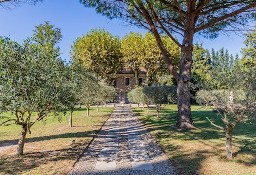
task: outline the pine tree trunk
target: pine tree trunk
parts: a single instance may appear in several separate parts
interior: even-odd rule
[[[20,134],[17,148],[16,153],[16,155],[23,155],[25,140],[27,132],[28,131],[27,124],[23,124],[22,126],[22,130]]]
[[[233,158],[232,151],[232,132],[233,128],[230,126],[226,126],[225,130],[226,138],[226,149],[227,159],[231,159]]]
[[[178,84],[177,90],[178,106],[178,110],[177,127],[181,129],[190,128],[188,129],[194,128],[192,119],[191,114],[190,92],[189,84],[191,79],[192,58],[193,44],[193,35],[190,30],[189,28],[185,34],[183,42],[181,49],[181,55],[180,70],[177,84]]]
[[[71,109],[70,113],[69,122],[69,127],[73,127],[73,120],[72,122],[73,116],[73,111]]]

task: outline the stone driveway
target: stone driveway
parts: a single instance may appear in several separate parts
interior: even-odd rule
[[[175,175],[175,169],[170,162],[167,157],[157,145],[145,129],[143,125],[133,113],[128,106],[117,106],[101,130],[75,165],[73,169],[69,174],[70,175],[124,175]]]

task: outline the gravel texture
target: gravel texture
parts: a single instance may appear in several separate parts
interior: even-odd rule
[[[89,147],[80,158],[69,173],[69,175],[176,175],[175,169],[161,149],[147,131],[144,126],[132,112],[129,106],[121,105],[115,109],[108,120],[102,128]]]

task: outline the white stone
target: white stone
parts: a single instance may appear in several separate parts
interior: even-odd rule
[[[112,171],[116,170],[117,166],[115,161],[109,162],[102,161],[98,161],[96,164],[95,169],[97,171]]]

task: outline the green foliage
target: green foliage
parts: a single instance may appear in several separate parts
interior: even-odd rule
[[[132,69],[136,75],[137,71],[138,73],[139,68],[144,67],[147,71],[146,80],[146,84],[151,85],[154,83],[158,83],[160,77],[168,73],[166,69],[166,65],[160,50],[156,43],[154,36],[150,33],[146,33],[144,37],[141,34],[132,32],[124,37],[122,40],[122,47],[123,59],[124,65]],[[180,54],[180,50],[177,45],[171,39],[166,36],[161,36],[162,39],[166,48],[167,48],[168,54],[175,66],[178,67]]]
[[[143,87],[138,87],[134,89],[129,92],[128,93],[128,98],[130,102],[140,104],[140,103],[145,104],[150,104],[146,96],[143,92]]]
[[[176,102],[175,96],[176,90],[177,89],[171,86],[147,86],[149,87],[144,87],[142,92],[143,92],[148,100],[149,104],[153,104],[158,105],[165,104],[169,102],[173,102],[172,103]]]
[[[128,98],[130,102],[146,105],[155,105],[156,110],[158,116],[163,104],[165,104],[170,102],[175,103],[176,101],[176,88],[172,86],[148,86],[146,87],[139,87],[134,89],[128,93]]]
[[[238,56],[235,57],[227,52],[229,51],[223,48],[216,52],[213,48],[211,52],[211,53],[200,45],[196,44],[194,48],[193,55],[193,56],[192,78],[191,82],[193,86],[192,87],[193,91],[198,91],[196,90],[204,88],[209,89],[228,89],[230,85],[231,84],[235,84],[234,73],[238,63]]]
[[[134,70],[138,70],[142,65],[142,60],[144,57],[145,52],[144,51],[143,44],[144,44],[143,40],[143,36],[139,33],[137,33],[131,32],[130,34],[123,37],[121,43],[122,52],[123,56],[123,62],[126,64],[124,65],[131,68]]]
[[[143,63],[142,65],[146,68],[147,72],[147,80],[146,80],[148,85],[152,85],[154,83],[160,83],[160,78],[165,75],[169,73],[166,68],[166,64],[164,60],[160,50],[153,35],[150,33],[146,33],[144,37],[144,43],[143,41],[145,52],[143,59]],[[177,44],[175,44],[173,40],[166,36],[161,37],[166,49],[167,49],[168,55],[175,67],[178,68],[180,55],[180,49]]]
[[[215,90],[209,91],[205,90],[201,90],[197,92],[196,97],[197,103],[203,105],[207,104],[211,104],[212,101],[215,101],[216,103],[223,104],[227,104],[230,100],[230,96],[231,90]],[[234,90],[233,92],[232,90],[233,98],[233,102],[236,103],[242,102],[242,101],[246,99],[246,95],[244,91],[242,90]]]
[[[99,83],[93,74],[86,69],[84,67],[82,62],[76,61],[70,64],[68,68],[69,68],[68,75],[68,86],[70,89],[69,93],[65,96],[70,110],[74,110],[75,106],[79,104],[81,105],[85,105],[88,111],[88,117],[89,115],[89,110],[91,106],[91,105],[113,101],[116,95],[116,91],[115,88],[104,84],[105,83]]]
[[[4,111],[11,111],[16,112],[17,119],[15,123],[20,125],[24,122],[32,125],[35,121],[31,122],[30,119],[31,112],[38,112],[38,120],[43,119],[50,111],[60,111],[63,109],[62,96],[63,91],[62,84],[65,80],[63,74],[65,67],[63,62],[54,54],[50,54],[46,48],[42,47],[40,43],[32,42],[28,40],[21,44],[10,40],[7,37],[1,45],[1,51],[0,55],[1,59],[1,78],[0,82],[1,90],[0,88],[1,96],[1,109]],[[24,115],[28,112],[28,119],[23,119]]]
[[[246,34],[246,41],[245,39],[244,43],[246,46],[247,47],[242,49],[243,58],[247,58],[247,59],[251,58],[252,59],[256,59],[256,25],[253,31]]]
[[[256,98],[255,90],[249,89],[244,88],[244,90],[220,90],[208,91],[202,90],[197,93],[197,102],[206,106],[210,106],[218,112],[224,125],[224,126],[217,125],[208,119],[212,125],[216,127],[225,131],[226,135],[226,146],[227,158],[230,159],[232,158],[232,139],[233,131],[238,122],[246,122],[250,123],[256,121],[255,115],[256,113]]]
[[[211,56],[208,50],[205,49],[201,46],[203,45],[196,44],[193,49],[193,57],[192,76],[192,80],[191,80],[194,85],[199,86],[195,88],[197,88],[201,87],[201,86],[206,84],[204,83],[211,81],[212,79],[211,75],[210,74],[211,65],[210,64],[211,60]]]
[[[63,100],[67,90],[62,84],[65,83],[66,79],[64,75],[65,70],[65,66],[63,62],[59,57],[59,49],[55,45],[61,37],[60,30],[47,23],[36,27],[35,33],[33,37],[26,40],[21,44],[10,40],[9,38],[2,39],[0,46],[0,70],[1,74],[0,85],[0,111],[3,112],[11,111],[15,117],[3,122],[2,125],[16,124],[22,126],[21,136],[18,145],[17,154],[22,156],[25,139],[27,132],[30,132],[30,128],[37,122],[44,119],[50,112],[64,112],[66,108],[64,100]],[[36,117],[32,117],[32,112],[36,113]],[[44,33],[44,36],[36,35],[39,33]],[[49,38],[54,38],[56,39],[48,41]],[[56,35],[60,36],[56,38],[53,35]],[[49,44],[49,43],[54,41],[54,43]]]
[[[242,25],[246,23],[255,19],[255,12],[250,10],[246,11],[246,9],[253,9],[255,5],[253,0],[239,1],[231,0],[233,1],[220,1],[222,2],[214,1],[197,1],[191,4],[182,2],[178,3],[174,1],[140,1],[142,0],[122,1],[122,2],[110,0],[103,0],[99,1],[91,0],[80,0],[86,7],[94,7],[98,13],[100,13],[110,18],[120,18],[131,23],[132,24],[149,29],[150,25],[147,20],[144,13],[143,8],[149,14],[152,19],[155,17],[156,22],[160,23],[161,22],[170,33],[177,33],[182,32],[184,25],[181,25],[186,19],[184,14],[188,14],[193,13],[195,17],[195,27],[197,32],[201,31],[204,36],[212,38],[217,37],[218,32],[224,28],[228,28],[231,24],[235,22],[237,26]],[[233,14],[232,12],[245,8],[245,9]],[[154,17],[154,11],[157,14]],[[223,20],[218,18],[223,17]]]
[[[77,61],[82,61],[85,68],[91,71],[99,78],[104,80],[104,79],[109,77],[110,79],[120,70],[121,66],[121,60],[120,60],[122,56],[121,51],[121,44],[118,38],[113,36],[108,32],[104,30],[93,30],[81,37],[76,40],[73,47],[72,51],[72,58]]]
[[[98,102],[102,103],[111,102],[116,98],[116,89],[114,87],[106,85],[102,83],[100,83],[100,90],[98,94],[97,101]]]
[[[67,92],[64,97],[65,97],[66,106],[67,106],[69,110],[73,111],[74,110],[76,105],[83,104],[85,103],[84,98],[85,98],[84,93],[88,93],[87,92],[83,92],[84,89],[89,90],[89,91],[94,89],[94,85],[98,86],[95,77],[89,72],[84,68],[81,62],[72,62],[71,64],[66,67],[66,72],[65,76],[66,78],[66,82],[64,86],[66,87]]]

